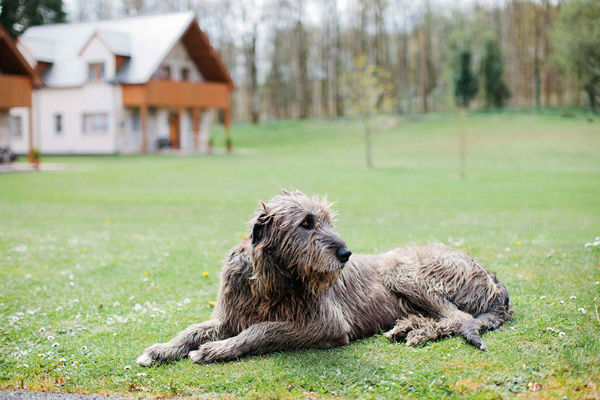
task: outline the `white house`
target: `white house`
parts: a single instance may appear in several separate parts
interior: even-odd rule
[[[230,125],[231,94],[233,83],[227,70],[199,26],[191,11],[164,15],[136,17],[87,23],[46,25],[29,28],[19,39],[19,48],[38,73],[41,83],[34,91],[31,120],[35,131],[34,146],[43,154],[90,154],[134,153],[157,151],[160,138],[171,148],[189,151],[207,151],[209,144],[209,130],[215,109],[224,110],[224,120],[227,133]],[[26,126],[16,127],[23,134],[11,136],[11,146],[15,152],[25,152],[29,146]],[[25,121],[26,109],[12,108],[11,115],[18,120]]]

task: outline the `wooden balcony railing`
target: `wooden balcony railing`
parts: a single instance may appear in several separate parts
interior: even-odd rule
[[[229,109],[231,100],[231,86],[225,83],[207,82],[170,81],[166,80],[151,80],[144,84],[128,85],[123,85],[123,104],[127,107],[138,107],[142,106],[155,107],[194,108],[210,108]]]
[[[0,74],[0,109],[6,109],[14,107],[31,107],[32,85],[31,78],[26,76],[5,74]]]

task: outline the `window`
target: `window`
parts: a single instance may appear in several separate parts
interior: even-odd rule
[[[181,71],[181,80],[185,81],[189,81],[190,70],[187,68],[182,68]]]
[[[22,137],[23,133],[22,118],[21,116],[11,116],[10,119],[10,135],[13,137]]]
[[[63,132],[63,127],[62,114],[58,113],[54,115],[54,120],[55,134],[57,135],[61,135]]]
[[[107,133],[108,129],[108,113],[87,113],[83,114],[82,123],[82,134],[102,134]]]
[[[88,66],[88,80],[91,81],[100,81],[104,79],[105,69],[104,63],[100,62],[96,62],[98,63],[90,63]]]
[[[155,74],[158,79],[170,80],[171,78],[171,70],[170,66],[161,66],[157,71],[157,73]]]
[[[131,119],[130,125],[131,127],[131,131],[135,132],[139,132],[141,129],[141,125],[140,112],[137,110],[133,110],[130,115]]]

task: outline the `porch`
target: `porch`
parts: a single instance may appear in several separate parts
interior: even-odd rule
[[[192,151],[206,151],[208,131],[203,129],[208,111],[212,109],[223,110],[224,114],[224,123],[227,141],[230,144],[231,102],[231,93],[232,87],[229,83],[211,82],[196,82],[161,80],[153,79],[144,84],[128,84],[122,86],[123,106],[139,110],[141,137],[139,147],[139,152],[146,153],[150,150],[149,117],[149,109],[170,109],[168,118],[170,147],[174,149],[180,149],[183,132],[183,123],[187,115],[191,115]]]

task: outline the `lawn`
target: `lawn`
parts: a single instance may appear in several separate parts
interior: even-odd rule
[[[594,398],[600,395],[600,267],[600,245],[586,245],[600,235],[600,118],[582,114],[567,117],[551,112],[510,112],[498,114],[474,113],[467,118],[468,151],[466,180],[458,177],[457,115],[441,113],[418,119],[402,119],[373,135],[374,169],[366,169],[360,124],[352,119],[265,123],[257,127],[239,125],[232,130],[237,151],[232,155],[190,156],[47,157],[44,161],[66,165],[65,172],[0,174],[0,387],[55,391],[116,394],[130,396],[223,396],[267,398],[330,398],[459,397],[488,398],[509,397]],[[482,335],[489,351],[479,352],[457,337],[415,348],[389,343],[381,334],[337,349],[286,352],[209,365],[196,365],[187,360],[147,369],[136,366],[135,359],[148,345],[167,340],[189,324],[208,319],[216,296],[222,259],[247,233],[247,224],[259,199],[268,199],[282,187],[328,196],[339,213],[336,229],[355,253],[384,251],[407,242],[441,241],[468,251],[508,285],[516,316],[498,330]],[[219,131],[215,141],[224,141]]]

